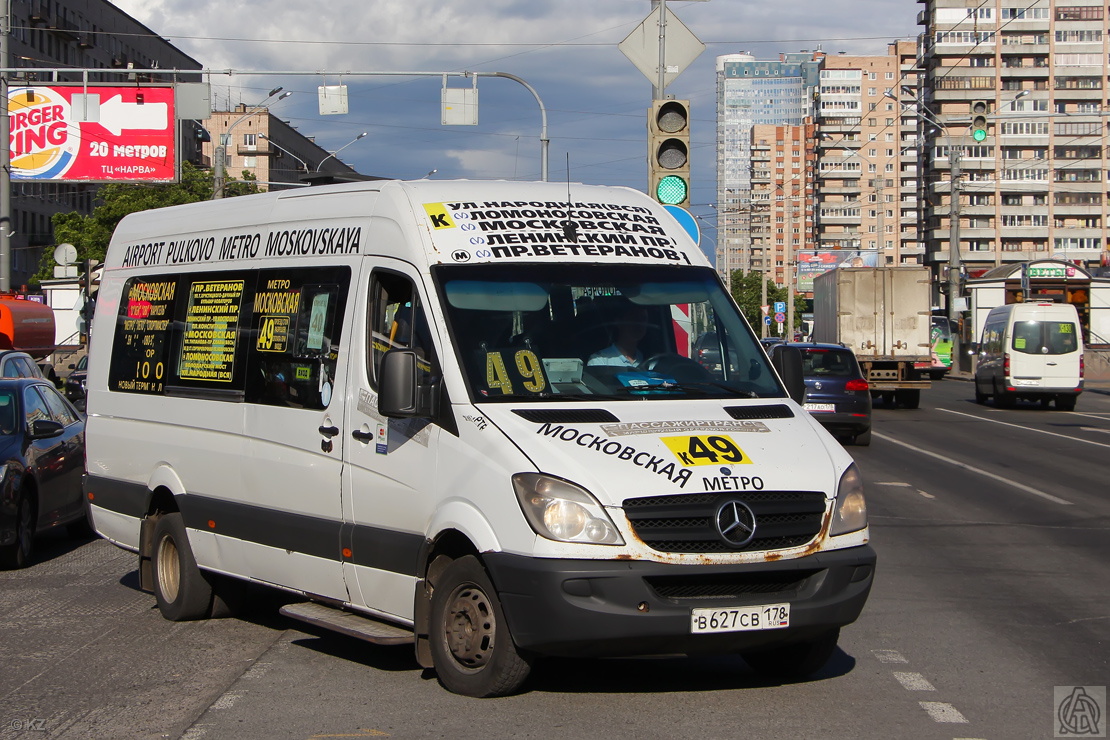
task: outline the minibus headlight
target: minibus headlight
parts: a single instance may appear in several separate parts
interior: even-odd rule
[[[624,545],[623,540],[603,508],[592,495],[582,488],[566,481],[546,475],[534,473],[521,473],[513,476],[512,481],[519,502],[526,519],[537,534],[554,541],[614,545]]]
[[[830,532],[832,536],[842,535],[862,529],[867,526],[866,506],[863,489],[862,479],[855,464],[851,464],[844,474],[839,483]]]

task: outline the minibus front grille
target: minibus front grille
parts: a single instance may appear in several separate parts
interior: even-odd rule
[[[794,418],[794,412],[785,404],[775,404],[773,405],[743,406],[728,407],[724,409],[734,420],[758,420],[788,418]]]
[[[801,546],[815,539],[820,532],[826,508],[826,499],[824,493],[800,491],[750,491],[746,492],[722,492],[634,498],[623,501],[623,510],[635,534],[648,546],[660,552],[677,553],[716,553],[778,550]],[[722,505],[733,501],[742,503],[751,511],[755,521],[755,533],[751,542],[738,546],[726,540],[717,527],[716,516]]]
[[[675,601],[697,601],[719,599],[733,600],[755,595],[777,594],[785,598],[795,596],[808,579],[822,570],[801,570],[797,571],[766,573],[731,573],[697,577],[687,575],[646,577],[645,581],[659,597]]]

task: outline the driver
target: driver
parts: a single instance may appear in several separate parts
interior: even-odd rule
[[[637,368],[644,359],[638,347],[639,342],[644,338],[648,325],[648,312],[646,307],[629,303],[622,310],[616,324],[616,337],[613,344],[591,355],[586,364],[590,366],[605,366],[631,368]]]

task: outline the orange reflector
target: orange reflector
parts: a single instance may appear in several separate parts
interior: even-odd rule
[[[214,520],[209,520],[208,523],[209,528],[213,529],[217,526]]]
[[[87,498],[90,502],[94,500],[94,495],[91,491],[87,493]]]
[[[342,553],[343,557],[347,559],[351,558],[353,554],[352,550],[348,548],[343,548]]]

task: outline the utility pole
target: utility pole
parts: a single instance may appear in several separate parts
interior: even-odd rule
[[[5,293],[11,290],[11,236],[14,232],[14,222],[11,203],[10,142],[10,121],[8,113],[8,72],[0,73],[0,101],[4,107],[0,114],[0,293]],[[11,18],[11,0],[5,0],[3,15],[0,19],[0,68],[7,70],[10,65],[10,52],[9,41]]]
[[[953,363],[962,363],[960,327],[959,319],[961,314],[958,304],[960,297],[962,264],[960,250],[960,194],[961,190],[960,149],[959,145],[950,145],[950,198],[949,229],[950,233],[948,271],[948,289],[947,304],[949,321],[958,328],[953,334],[952,355]]]

